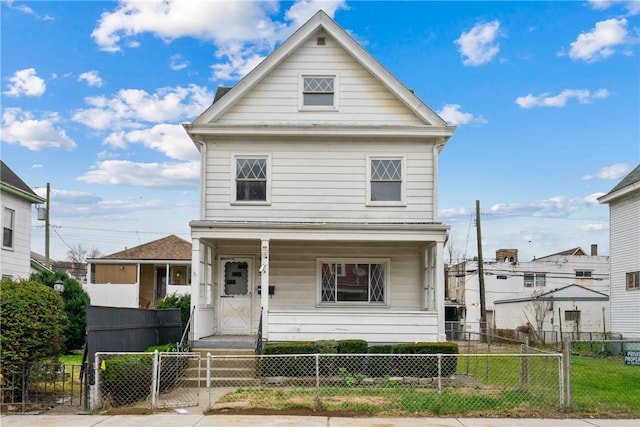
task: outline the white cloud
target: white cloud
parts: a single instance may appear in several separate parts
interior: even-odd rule
[[[191,85],[187,87],[161,88],[151,95],[145,91],[136,89],[122,89],[110,98],[103,96],[91,97],[84,99],[92,108],[77,111],[73,116],[73,120],[81,123],[91,128],[101,130],[108,129],[119,130],[129,128],[139,128],[143,127],[142,123],[157,123],[184,120],[196,117],[210,105],[213,95],[207,88]]]
[[[496,20],[485,24],[477,24],[469,32],[463,32],[459,38],[455,42],[459,47],[459,52],[464,56],[463,65],[476,66],[484,64],[492,60],[499,52],[499,45],[496,40],[499,35],[500,22]]]
[[[46,148],[61,149],[70,151],[76,148],[76,143],[66,134],[65,130],[55,127],[60,120],[57,113],[47,113],[39,118],[34,118],[31,113],[25,112],[18,108],[8,108],[3,112],[2,121],[2,126],[0,134],[1,141],[11,144],[17,144],[33,151],[39,151]]]
[[[599,89],[592,93],[588,90],[581,90],[567,89],[556,95],[552,95],[548,93],[543,93],[539,95],[528,94],[527,96],[517,98],[515,102],[522,108],[547,107],[564,107],[570,99],[576,98],[580,104],[588,104],[597,99],[607,98],[609,96],[609,92],[605,89]]]
[[[637,0],[588,0],[589,5],[596,10],[605,10],[618,5],[627,10],[629,16],[637,15],[640,11],[640,2]]]
[[[197,188],[200,176],[200,167],[198,161],[174,163],[138,163],[121,160],[106,160],[97,163],[91,170],[77,179],[88,184],[99,184],[132,186],[154,188]]]
[[[125,46],[132,48],[139,47],[140,43],[137,37],[149,33],[168,42],[181,37],[189,37],[210,42],[218,48],[217,57],[229,56],[230,62],[214,69],[214,76],[228,76],[233,79],[243,75],[254,66],[278,43],[287,37],[314,13],[322,9],[331,17],[339,8],[346,8],[345,0],[304,0],[295,2],[285,14],[286,22],[273,21],[269,15],[278,12],[281,3],[274,0],[255,2],[228,2],[189,0],[169,0],[161,2],[143,2],[132,0],[121,0],[113,11],[103,13],[91,36],[102,50],[113,52],[119,51]]]
[[[627,38],[627,20],[623,18],[618,19],[612,18],[604,21],[597,22],[594,29],[589,32],[580,34],[577,38],[575,42],[570,43],[569,56],[573,59],[588,62],[595,62],[606,58],[614,54],[616,46],[629,44],[630,42]]]
[[[540,217],[567,217],[572,213],[587,208],[599,206],[597,199],[603,193],[596,193],[587,196],[575,198],[571,198],[564,196],[557,196],[547,199],[527,202],[515,203],[503,203],[495,204],[489,208],[488,212],[492,215],[501,216],[516,216],[518,215]]]
[[[128,133],[120,132],[112,134],[105,140],[105,143],[118,148],[126,148],[128,143],[139,143],[150,149],[156,150],[173,159],[195,161],[200,159],[200,155],[194,144],[181,125],[159,124],[151,128],[142,130],[136,130]]]
[[[583,180],[602,179],[610,180],[614,180],[619,179],[627,175],[631,170],[630,166],[625,163],[618,163],[601,169],[594,175],[586,175],[582,177]]]
[[[460,125],[467,124],[472,122],[483,123],[488,122],[482,118],[476,118],[470,113],[460,111],[460,105],[456,104],[446,104],[442,110],[438,112],[438,115],[445,120],[448,124],[453,125]]]
[[[3,92],[5,95],[13,97],[18,97],[22,95],[29,96],[39,96],[43,95],[46,89],[46,85],[43,79],[37,76],[34,68],[20,70],[15,72],[13,76],[9,78],[10,83],[7,91]]]
[[[29,7],[23,4],[18,5],[14,5],[14,1],[12,0],[7,0],[6,3],[8,7],[14,10],[16,10],[26,14],[33,14],[33,10]]]
[[[103,85],[103,81],[100,77],[98,72],[96,70],[93,70],[80,74],[78,81],[86,81],[89,86],[94,87],[102,87]]]
[[[181,55],[177,54],[170,57],[170,69],[174,71],[178,71],[183,69],[187,67],[189,65],[189,61],[185,60]]]

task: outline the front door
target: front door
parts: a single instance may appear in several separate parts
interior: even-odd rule
[[[220,333],[228,335],[243,335],[251,333],[252,317],[252,260],[248,258],[235,258],[233,259],[222,259],[220,269],[222,277],[221,283],[220,314],[219,320],[220,324]]]

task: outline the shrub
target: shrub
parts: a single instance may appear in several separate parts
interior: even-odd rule
[[[155,307],[159,309],[176,308],[181,309],[181,317],[182,331],[184,331],[188,323],[191,312],[191,298],[190,294],[180,295],[174,293],[164,297]]]
[[[357,374],[364,373],[366,369],[365,363],[366,359],[363,355],[368,352],[368,343],[364,340],[350,339],[352,340],[342,340],[338,341],[338,353],[343,354],[357,354],[360,356],[340,356],[338,359],[338,368],[351,374]]]
[[[69,354],[72,350],[81,349],[84,347],[86,339],[86,306],[90,304],[90,300],[89,296],[79,283],[64,273],[60,272],[48,273],[32,274],[31,279],[39,282],[53,289],[54,283],[59,279],[64,282],[64,290],[61,296],[64,302],[64,310],[69,321],[68,327],[65,331],[64,350],[64,354]]]
[[[383,377],[388,375],[392,375],[396,373],[396,365],[397,361],[395,357],[381,356],[373,356],[369,358],[367,371],[370,376],[375,377]],[[375,345],[368,348],[368,354],[373,355],[388,355],[394,353],[394,345]]]
[[[269,357],[263,358],[260,373],[261,376],[283,376],[296,377],[311,376],[315,375],[315,362],[312,356],[315,352],[315,344],[312,342],[288,342],[284,343],[274,343],[266,344],[263,350],[263,355],[307,355],[299,358],[293,357]]]
[[[105,399],[109,399],[111,404],[116,407],[130,404],[144,399],[149,395],[151,391],[153,364],[153,355],[124,355],[111,358],[104,361],[102,376],[102,393]]]
[[[2,363],[30,362],[51,358],[56,358],[61,355],[64,348],[65,336],[64,334],[68,327],[68,319],[64,309],[63,299],[53,290],[36,281],[30,280],[13,281],[4,279],[0,284],[0,346],[2,350],[0,357]]]
[[[399,375],[403,376],[422,377],[438,377],[437,356],[423,356],[425,357],[406,358],[399,366]],[[399,354],[458,354],[458,347],[456,343],[446,342],[440,343],[408,343],[395,345],[394,353]],[[452,357],[443,357],[440,370],[441,376],[450,376],[455,374],[457,363],[456,358]]]

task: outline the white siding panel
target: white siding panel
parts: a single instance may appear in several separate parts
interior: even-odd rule
[[[285,141],[262,145],[243,140],[225,144],[219,143],[216,150],[210,150],[206,159],[205,210],[205,219],[218,220],[252,220],[268,218],[285,221],[333,221],[392,222],[405,221],[422,222],[431,220],[434,216],[434,162],[431,145],[422,141],[400,143],[393,141],[372,144],[351,142],[331,143],[320,141],[297,142]],[[406,172],[406,206],[366,206],[367,166],[367,155],[404,155]],[[252,205],[232,204],[231,196],[234,183],[233,170],[233,155],[243,153],[270,155],[271,161],[271,170],[268,177],[271,181],[271,203],[267,205]]]
[[[279,124],[303,122],[333,123],[343,125],[367,124],[386,125],[384,124],[424,126],[423,122],[419,119],[368,72],[364,69],[349,55],[331,40],[327,40],[327,46],[315,46],[315,37],[305,46],[299,49],[261,81],[241,100],[234,105],[218,122],[224,124],[258,124]],[[321,112],[299,111],[298,106],[300,73],[335,74],[339,77],[336,90],[339,101],[339,112]]]
[[[610,203],[610,220],[611,224],[610,237],[611,283],[611,328],[613,332],[621,333],[626,337],[640,338],[640,289],[626,290],[626,273],[640,270],[640,193],[633,197]]]
[[[2,248],[1,253],[0,274],[15,279],[23,278],[28,279],[30,275],[31,230],[31,210],[32,204],[28,201],[5,192],[2,192],[2,199],[0,216],[3,216],[5,207],[14,211],[14,223],[13,248]]]

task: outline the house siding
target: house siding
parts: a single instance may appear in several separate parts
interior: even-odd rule
[[[30,275],[31,230],[31,209],[32,203],[28,201],[3,191],[2,196],[2,224],[4,224],[4,208],[12,209],[15,213],[14,220],[13,248],[8,248],[2,247],[1,256],[2,260],[0,264],[2,277],[9,277],[13,279],[28,279]]]
[[[376,79],[330,38],[326,37],[326,46],[316,46],[315,35],[263,79],[242,99],[238,102],[216,122],[223,125],[238,124],[245,126],[250,123],[261,124],[308,124],[312,123],[333,124],[342,126],[353,125],[381,126],[388,125],[401,125],[424,126],[424,123],[395,97]],[[299,82],[300,74],[334,74],[338,77],[336,90],[339,106],[338,111],[300,111],[298,102],[300,93]]]
[[[631,337],[640,338],[640,289],[626,290],[626,273],[640,270],[640,193],[636,192],[634,196],[618,201],[610,203],[610,223],[611,291],[611,330],[618,333],[622,333],[624,337]]]
[[[267,218],[290,221],[379,222],[426,222],[434,220],[435,175],[432,145],[419,140],[413,143],[388,141],[377,144],[347,141],[342,142],[310,141],[275,142],[270,144],[260,144],[253,141],[243,140],[216,144],[216,150],[207,150],[204,198],[206,220],[259,220]],[[367,206],[367,155],[396,156],[400,155],[404,157],[406,193],[404,206]],[[233,161],[236,154],[270,155],[271,170],[267,177],[271,182],[271,199],[269,205],[254,205],[232,204],[232,188],[235,184],[233,173]]]

